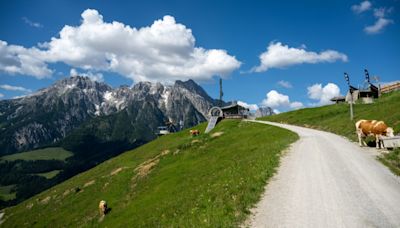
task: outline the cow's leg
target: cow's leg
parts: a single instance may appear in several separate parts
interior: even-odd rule
[[[357,132],[358,136],[359,142],[360,147],[364,146],[368,146],[367,145],[365,141],[366,136],[360,131]]]
[[[358,130],[357,133],[359,142],[359,146],[362,147],[362,141],[361,134]]]
[[[362,137],[362,142],[364,146],[368,146],[365,140],[366,140],[366,137]]]
[[[380,134],[378,138],[379,142],[379,147],[383,149],[385,148],[383,140],[382,141],[381,136]]]
[[[381,148],[380,143],[380,135],[375,135],[376,139],[376,148],[379,148],[377,149]]]

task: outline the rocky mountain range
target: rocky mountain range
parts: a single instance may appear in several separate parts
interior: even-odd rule
[[[154,132],[158,126],[162,125],[167,121],[177,124],[182,121],[185,127],[193,126],[205,120],[208,109],[216,103],[201,87],[191,80],[185,82],[177,81],[172,85],[163,85],[159,83],[139,82],[132,87],[124,86],[113,88],[104,83],[92,81],[87,77],[75,76],[63,79],[48,87],[28,96],[16,99],[0,101],[0,155],[24,151],[59,143],[71,133],[82,135],[79,129],[96,128],[94,132],[106,141],[118,135],[123,135],[131,141],[139,140],[148,141],[155,137]],[[126,132],[117,132],[121,130]]]
[[[275,114],[272,108],[270,107],[261,107],[257,109],[255,113],[255,117],[258,118],[266,116],[274,115]]]

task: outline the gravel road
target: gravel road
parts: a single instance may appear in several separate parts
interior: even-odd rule
[[[262,121],[256,121],[261,123],[270,124],[291,130],[299,134],[300,138],[283,158],[278,172],[266,187],[265,192],[261,200],[252,211],[252,215],[247,224],[251,227],[394,227],[400,227],[400,178],[394,175],[383,165],[376,160],[376,150],[369,148],[361,148],[356,144],[340,136],[331,133],[300,127]]]

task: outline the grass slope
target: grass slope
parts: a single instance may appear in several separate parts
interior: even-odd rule
[[[42,173],[35,173],[31,175],[35,175],[40,176],[47,178],[45,179],[50,179],[54,177],[62,171],[60,170],[55,170],[51,171]]]
[[[54,159],[55,160],[59,160],[63,161],[74,154],[60,147],[52,147],[50,148],[41,149],[20,153],[18,153],[1,157],[0,160],[6,160],[10,161],[21,160],[50,160]]]
[[[261,118],[261,119],[270,121],[287,123],[302,126],[328,131],[344,136],[352,140],[356,141],[358,140],[355,132],[355,122],[361,119],[373,119],[386,121],[385,123],[394,128],[395,134],[400,133],[400,91],[396,91],[388,94],[385,94],[373,104],[357,104],[353,106],[354,110],[354,119],[352,122],[349,117],[349,104],[337,104],[320,107],[303,109],[284,113],[277,115]],[[399,150],[395,150],[378,158],[394,172],[400,175],[400,155]]]
[[[209,134],[202,134],[195,138],[190,137],[187,130],[182,132],[161,137],[141,147],[109,160],[88,171],[78,175],[14,207],[5,209],[5,227],[35,226],[42,227],[54,227],[65,226],[69,227],[84,226],[129,227],[227,227],[236,226],[244,221],[250,209],[259,199],[267,180],[272,176],[279,163],[280,153],[291,143],[298,139],[297,135],[285,129],[253,123],[224,120]],[[98,204],[101,199],[105,199],[112,211],[102,220],[98,212]],[[203,132],[206,124],[195,127]],[[218,131],[220,135],[211,136]]]
[[[14,199],[16,196],[15,192],[12,192],[12,189],[16,186],[14,185],[8,185],[6,186],[0,186],[0,199],[5,201]]]

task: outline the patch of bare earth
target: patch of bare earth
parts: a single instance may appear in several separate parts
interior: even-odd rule
[[[201,141],[196,139],[191,141],[192,144],[199,143]]]
[[[90,181],[86,183],[85,183],[83,187],[85,188],[94,184],[95,182],[95,180],[92,180]]]
[[[6,220],[3,220],[3,218],[5,214],[5,212],[0,212],[0,225]]]
[[[161,156],[164,156],[169,154],[170,152],[171,151],[167,149],[167,150],[162,151]]]
[[[52,197],[48,196],[39,202],[42,204],[47,204],[50,200],[51,198]]]
[[[64,191],[63,195],[64,197],[68,195],[71,191],[70,189],[66,189],[68,190]]]
[[[117,174],[123,170],[123,167],[120,167],[116,169],[111,172],[110,175],[112,176]]]
[[[223,132],[216,132],[212,134],[211,137],[214,138],[219,137],[225,133]]]
[[[34,205],[35,204],[31,203],[27,205],[26,206],[27,209],[31,209]]]
[[[142,178],[148,175],[151,171],[159,162],[159,158],[155,158],[157,159],[151,159],[145,162],[138,166],[135,170],[137,173],[137,177]]]
[[[134,188],[136,185],[136,180],[141,179],[147,176],[154,168],[159,162],[161,157],[165,156],[169,154],[170,154],[170,150],[167,149],[163,151],[158,155],[153,158],[149,159],[142,163],[136,168],[135,169],[136,174],[132,179],[133,183],[132,187]]]

